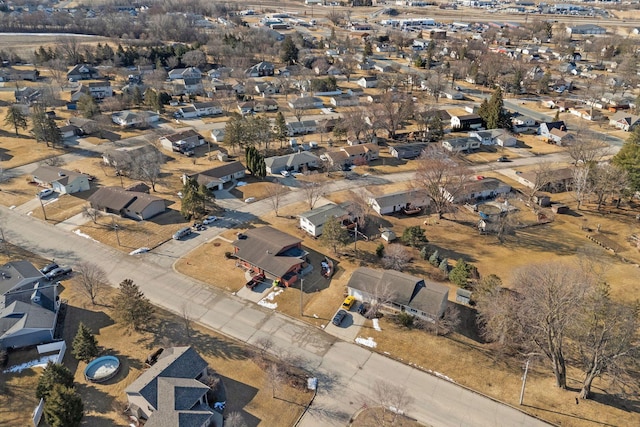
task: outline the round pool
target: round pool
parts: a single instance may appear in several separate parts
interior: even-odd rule
[[[104,382],[114,377],[118,372],[120,365],[119,358],[112,356],[102,356],[90,362],[84,370],[84,374],[86,379],[93,382]]]

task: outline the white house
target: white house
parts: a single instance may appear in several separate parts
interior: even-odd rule
[[[209,102],[195,102],[191,105],[196,109],[197,116],[201,117],[205,116],[218,115],[223,113],[222,107],[219,102],[211,101]]]
[[[317,237],[321,235],[323,226],[330,218],[336,218],[341,221],[347,220],[351,220],[352,216],[346,208],[349,204],[348,202],[344,204],[339,205],[331,203],[311,210],[299,215],[300,223],[300,228],[308,233],[313,237]]]
[[[511,192],[511,186],[495,178],[483,178],[465,183],[461,190],[454,195],[453,196],[446,187],[440,189],[442,193],[450,202],[457,203],[475,203],[482,200],[493,199],[497,197],[503,196]]]
[[[124,110],[112,114],[111,118],[113,122],[123,127],[128,127],[142,125],[146,125],[157,122],[159,120],[159,116],[157,113],[150,111],[138,111]]]
[[[469,132],[469,137],[478,139],[482,145],[497,145],[505,147],[511,147],[516,145],[517,141],[515,137],[510,134],[507,130],[503,129],[490,129],[492,130],[480,131],[475,131]]]
[[[267,173],[273,174],[277,174],[283,171],[294,171],[296,172],[305,170],[309,168],[317,168],[319,164],[320,159],[313,154],[305,151],[294,153],[286,155],[269,157],[265,159],[266,169]]]
[[[378,85],[378,80],[376,76],[364,76],[357,80],[357,81],[358,86],[365,88],[374,88]]]
[[[308,96],[304,96],[292,100],[287,103],[291,109],[308,109],[321,108],[323,107],[323,103],[321,99],[317,97]]]
[[[246,168],[240,161],[235,161],[192,175],[183,175],[183,183],[187,182],[187,178],[195,178],[198,184],[204,185],[210,190],[222,190],[225,183],[240,179],[244,177],[246,173]]]
[[[422,190],[408,189],[380,196],[373,196],[369,198],[369,204],[375,212],[381,215],[396,213],[401,212],[406,209],[423,208],[429,205],[430,199],[427,193]]]
[[[60,194],[70,194],[83,191],[86,191],[90,189],[89,177],[88,175],[51,166],[45,165],[40,165],[32,174],[34,181],[43,186],[49,187]]]
[[[633,130],[640,122],[640,116],[634,115],[624,111],[619,111],[613,115],[610,119],[610,125],[622,130],[629,132]]]
[[[184,129],[171,134],[159,138],[159,141],[164,148],[171,151],[186,154],[193,153],[193,151],[196,147],[201,146],[205,143],[205,139],[193,129]]]
[[[458,153],[464,151],[469,151],[480,148],[482,142],[476,138],[461,137],[442,141],[442,146],[447,150],[451,152]]]

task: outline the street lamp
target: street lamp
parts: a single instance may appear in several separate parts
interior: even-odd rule
[[[303,292],[304,278],[301,278],[301,282],[300,297],[300,316],[303,317]]]

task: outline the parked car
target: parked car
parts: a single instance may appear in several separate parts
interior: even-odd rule
[[[244,200],[245,203],[252,203],[256,201],[256,198],[254,197],[249,197]]]
[[[57,263],[54,262],[47,265],[40,270],[42,274],[47,274],[53,270],[60,267],[59,266]]]
[[[206,229],[206,226],[202,224],[204,223],[199,222],[195,222],[192,226],[192,229],[196,231],[202,231]]]
[[[357,308],[357,312],[361,315],[365,316],[369,310],[370,306],[368,303],[364,302],[363,302],[359,304]]]
[[[347,313],[345,310],[341,309],[333,316],[332,323],[337,326],[339,326],[347,315]]]
[[[279,173],[284,177],[289,177],[290,175],[289,171],[283,170]]]
[[[48,188],[47,189],[43,189],[39,191],[38,196],[41,199],[49,196],[53,194],[53,190]]]
[[[179,240],[191,234],[193,232],[192,231],[191,227],[185,227],[180,229],[171,237],[175,240]]]
[[[497,162],[507,162],[511,161],[505,156],[502,156],[497,159]]]
[[[246,288],[252,289],[261,283],[265,280],[265,275],[263,274],[259,274],[255,276],[246,284]]]
[[[351,309],[356,302],[356,298],[354,296],[348,295],[343,302],[342,307],[344,309],[348,311]]]
[[[217,220],[218,219],[217,216],[216,216],[210,215],[212,216],[208,216],[203,220],[203,224],[207,225],[211,224]]]
[[[44,276],[50,281],[55,280],[61,277],[68,275],[72,272],[72,268],[70,267],[59,267],[52,270]]]

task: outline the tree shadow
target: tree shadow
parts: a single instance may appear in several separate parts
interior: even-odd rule
[[[456,332],[480,344],[485,344],[486,342],[481,336],[477,321],[477,310],[471,307],[459,304],[455,304],[449,301],[449,305],[455,305],[459,311],[459,318],[460,322],[456,330]]]
[[[64,357],[64,363],[73,373],[77,370],[79,363],[71,353],[71,344],[77,332],[80,322],[84,323],[96,336],[99,345],[99,337],[101,329],[112,325],[115,323],[108,315],[101,311],[94,311],[70,305],[66,305],[66,310],[62,335],[67,343],[68,347]]]
[[[550,413],[552,413],[568,417],[575,419],[593,423],[597,425],[601,425],[609,427],[617,427],[616,425],[603,422],[599,420],[595,420],[575,415],[561,412],[543,408],[537,407],[538,406],[528,405],[523,403],[522,407],[527,407],[533,409]]]

